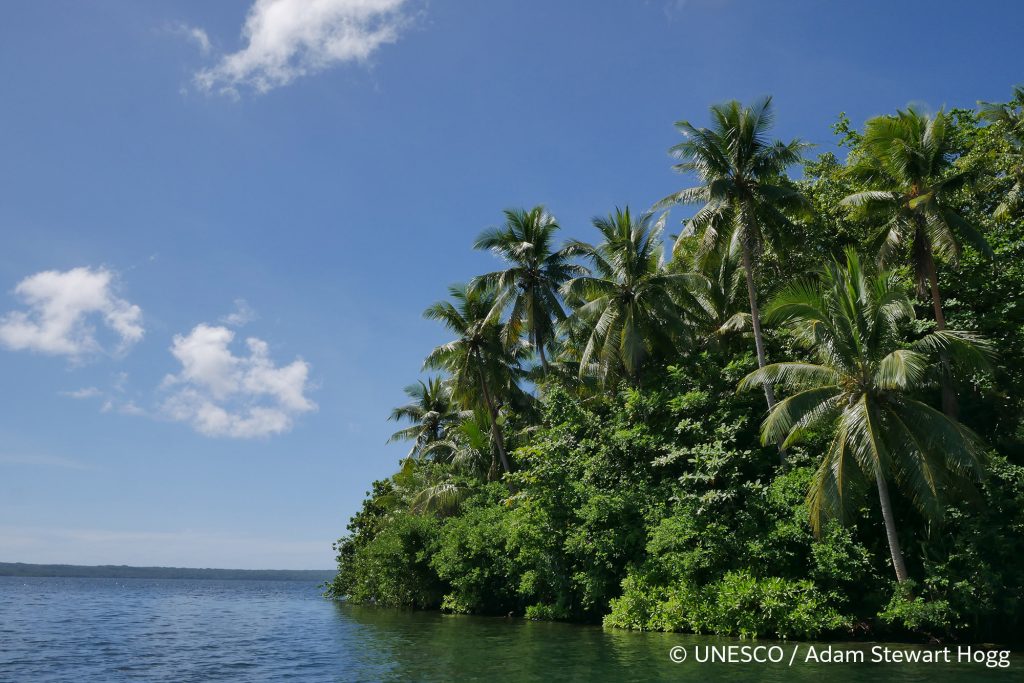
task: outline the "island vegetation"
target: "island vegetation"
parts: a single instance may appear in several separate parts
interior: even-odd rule
[[[327,594],[363,603],[542,619],[601,621],[607,626],[757,637],[828,638],[864,637],[1005,640],[1024,631],[1024,117],[1024,89],[1016,88],[1010,102],[928,113],[912,108],[871,119],[859,130],[842,114],[834,126],[838,151],[812,155],[804,142],[774,140],[772,100],[714,105],[707,120],[679,122],[680,142],[669,150],[687,186],[649,209],[617,208],[593,220],[593,242],[558,240],[559,222],[542,207],[506,210],[501,224],[482,233],[474,245],[497,256],[497,270],[451,288],[448,297],[425,310],[452,338],[427,354],[423,369],[435,373],[406,389],[410,402],[392,412],[411,448],[393,477],[376,482],[336,548],[339,567]],[[677,236],[666,236],[667,210],[678,205],[693,205]]]

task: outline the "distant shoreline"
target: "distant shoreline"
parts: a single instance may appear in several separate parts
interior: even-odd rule
[[[189,579],[252,580],[309,581],[323,582],[332,578],[336,573],[332,570],[298,570],[191,568],[169,567],[139,567],[123,565],[107,565],[89,566],[62,564],[40,564],[0,562],[0,576],[21,577],[107,578]]]

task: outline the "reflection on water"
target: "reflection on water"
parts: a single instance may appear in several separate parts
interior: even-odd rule
[[[1015,657],[1009,669],[987,669],[981,665],[808,664],[755,664],[694,663],[693,647],[739,644],[738,640],[604,630],[595,627],[422,613],[332,603],[322,599],[315,585],[297,582],[76,579],[0,577],[0,681],[314,681],[684,681],[818,681],[826,675],[831,683],[877,680],[938,683],[989,680],[1024,682],[1024,660]],[[677,645],[689,651],[688,661],[676,665],[669,658],[669,650]],[[868,651],[871,643],[845,647]],[[781,643],[787,657],[794,645]]]
[[[985,680],[1024,681],[1024,660],[1014,655],[1010,669],[992,670],[979,665],[873,664],[803,664],[807,645],[802,643],[792,667],[787,664],[794,644],[655,633],[637,633],[586,626],[410,612],[341,604],[335,606],[340,622],[356,622],[365,647],[354,656],[381,680],[397,681],[572,680],[609,681],[694,680],[710,683],[717,681],[819,681],[826,675],[831,683],[884,680],[901,682],[924,681],[931,683]],[[736,663],[695,663],[694,647],[745,645],[780,645],[788,660],[778,664]],[[688,661],[675,665],[668,656],[674,645],[687,649]],[[870,660],[872,643],[831,646],[837,650],[861,649]],[[909,651],[913,646],[899,645],[891,647]]]

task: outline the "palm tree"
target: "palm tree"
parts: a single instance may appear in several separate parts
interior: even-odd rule
[[[746,301],[745,280],[740,256],[735,249],[726,249],[713,252],[702,259],[698,257],[699,243],[697,237],[683,236],[676,240],[669,268],[672,272],[690,273],[695,282],[688,288],[691,296],[700,306],[696,309],[688,307],[688,312],[712,343],[731,334],[749,331],[751,327],[749,308]]]
[[[593,375],[605,383],[622,372],[632,380],[637,381],[643,362],[655,353],[671,353],[675,347],[673,335],[685,327],[676,298],[689,275],[668,273],[664,265],[664,246],[661,238],[664,228],[664,216],[653,224],[649,213],[635,219],[628,207],[623,210],[617,209],[606,218],[594,218],[593,223],[605,239],[596,246],[577,241],[569,244],[574,250],[592,263],[593,274],[573,278],[562,288],[566,301],[575,309],[564,325],[572,337],[578,340],[580,376]]]
[[[404,391],[411,401],[392,410],[389,420],[397,422],[407,420],[413,424],[396,432],[389,438],[388,443],[401,440],[414,442],[408,456],[423,455],[427,446],[443,438],[450,427],[457,423],[461,416],[453,401],[450,387],[439,377],[430,377],[425,384],[422,380],[405,387]]]
[[[805,206],[805,201],[799,193],[783,181],[786,169],[799,161],[806,144],[795,139],[788,143],[769,141],[766,136],[775,120],[769,96],[746,108],[735,100],[711,107],[712,128],[698,128],[687,121],[678,121],[676,126],[686,139],[669,150],[681,162],[673,167],[677,172],[696,173],[700,184],[676,192],[657,203],[662,207],[677,204],[703,204],[688,222],[685,234],[699,235],[701,256],[733,248],[739,251],[746,282],[751,324],[759,368],[767,363],[755,282],[755,262],[758,254],[765,245],[779,248],[785,241],[785,229],[792,225],[783,210]],[[770,384],[764,384],[764,391],[769,409],[775,405],[774,392]]]
[[[470,412],[468,416],[449,430],[445,437],[429,444],[424,450],[424,456],[430,460],[426,462],[407,459],[396,479],[413,482],[414,487],[409,506],[414,512],[447,515],[455,513],[463,501],[470,493],[472,480],[497,480],[500,466],[497,461],[496,452],[489,434],[489,420],[485,416]]]
[[[775,382],[795,392],[777,404],[762,425],[762,442],[779,442],[788,447],[812,429],[834,429],[833,439],[814,477],[807,498],[814,532],[818,534],[826,518],[843,518],[852,505],[851,484],[861,473],[876,485],[895,572],[900,583],[907,577],[888,488],[891,480],[906,490],[917,508],[931,519],[941,518],[945,493],[982,474],[983,448],[977,436],[967,428],[915,397],[916,392],[929,385],[934,354],[942,352],[970,367],[987,367],[990,353],[988,344],[970,334],[946,330],[933,332],[909,345],[902,341],[901,326],[914,317],[914,309],[899,279],[891,273],[865,274],[855,252],[848,249],[844,265],[833,261],[819,281],[799,280],[780,293],[766,310],[766,321],[788,323],[797,341],[807,347],[818,362],[773,363],[752,373],[740,382],[740,390]]]
[[[954,147],[948,133],[948,118],[942,111],[930,117],[909,107],[893,116],[879,116],[867,122],[862,142],[851,159],[850,174],[872,188],[847,196],[841,203],[865,214],[879,216],[885,223],[878,236],[880,263],[887,267],[898,255],[908,250],[919,296],[923,296],[929,285],[937,330],[947,329],[938,282],[935,258],[955,259],[961,250],[961,240],[969,242],[985,255],[992,256],[992,251],[982,235],[949,204],[947,195],[967,180],[967,174],[954,171]],[[943,359],[943,366],[946,371],[942,384],[943,408],[948,416],[955,417],[957,413],[956,399],[949,377],[949,359]]]
[[[571,247],[553,250],[553,235],[559,228],[557,221],[539,205],[529,210],[511,209],[504,212],[506,220],[503,226],[486,230],[475,243],[475,248],[490,250],[512,266],[506,270],[489,273],[476,278],[471,286],[493,287],[498,293],[496,305],[501,311],[511,303],[512,309],[506,328],[506,333],[518,336],[524,326],[531,344],[538,354],[545,376],[549,370],[545,349],[555,339],[555,323],[565,319],[566,315],[559,299],[559,289],[569,279],[586,273],[584,268],[569,262],[574,253]]]
[[[449,290],[452,300],[435,303],[424,312],[426,318],[439,321],[456,335],[455,339],[434,349],[424,361],[424,368],[442,369],[448,372],[451,378],[453,395],[464,407],[484,409],[490,420],[490,428],[504,472],[511,472],[500,421],[500,412],[506,403],[526,400],[518,382],[522,374],[521,361],[527,348],[516,339],[511,345],[506,343],[502,327],[495,314],[496,293],[493,288],[482,287],[470,288],[464,285],[454,285]]]
[[[993,215],[998,219],[1006,219],[1019,214],[1024,206],[1024,86],[1014,86],[1013,97],[1009,103],[994,103],[980,102],[981,116],[985,119],[1001,126],[1002,132],[1011,149],[1006,156],[1009,164],[1008,172],[1014,183],[1004,199],[997,207]]]
[[[470,412],[468,416],[452,429],[446,437],[431,444],[427,449],[433,461],[442,463],[456,471],[481,479],[496,480],[499,464],[489,434],[490,420],[485,416]]]

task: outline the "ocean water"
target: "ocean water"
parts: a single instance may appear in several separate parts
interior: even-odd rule
[[[901,682],[1024,681],[1024,659],[1012,656],[1009,668],[989,668],[982,664],[817,664],[805,662],[807,644],[739,641],[678,635],[605,631],[596,627],[421,613],[339,604],[323,599],[316,584],[290,581],[250,581],[30,578],[0,577],[0,679],[3,683],[153,681],[169,682],[248,681],[702,681],[819,681],[826,675],[830,683],[883,680]],[[777,646],[787,659],[798,648],[792,663],[701,663],[693,660],[709,647],[722,645]],[[674,664],[668,656],[672,647],[682,648],[688,655],[686,662]],[[870,654],[871,643],[849,646]]]

